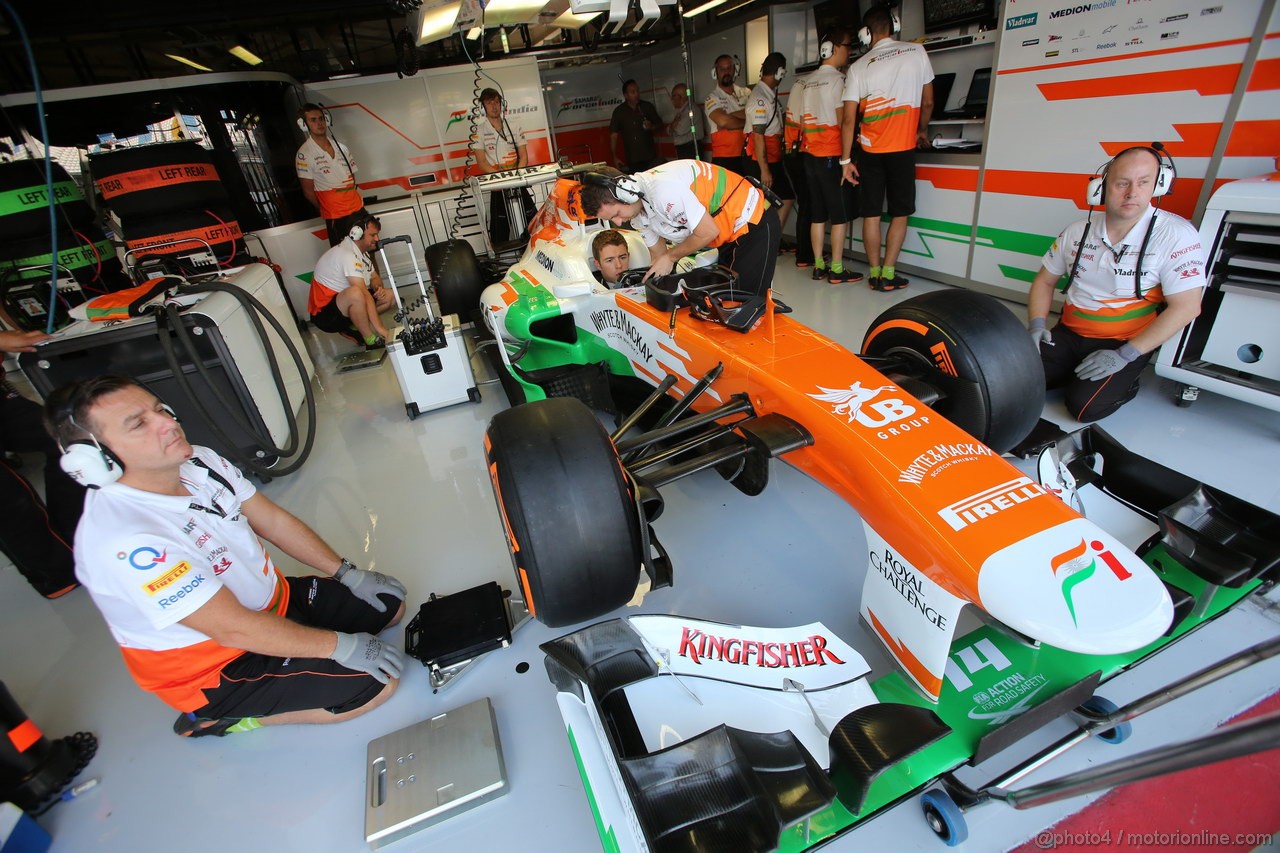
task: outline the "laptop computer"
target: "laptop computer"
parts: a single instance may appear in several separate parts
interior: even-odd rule
[[[959,119],[982,118],[986,115],[992,68],[988,67],[975,69],[968,91],[961,106],[956,109],[946,111],[942,114],[942,118],[955,118]]]
[[[957,75],[953,72],[935,74],[932,82],[934,99],[934,117],[940,117],[945,110],[949,98]]]

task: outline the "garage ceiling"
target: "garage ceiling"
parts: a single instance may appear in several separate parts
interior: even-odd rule
[[[286,73],[306,83],[347,74],[376,74],[466,62],[459,36],[414,47],[414,12],[405,8],[414,0],[198,0],[188,3],[147,0],[95,4],[91,14],[73,14],[64,3],[21,3],[25,29],[32,45],[42,88],[57,89],[204,73],[172,57],[181,57],[215,72],[259,70]],[[607,35],[596,29],[607,16],[602,13],[591,25],[570,29],[535,23],[507,28],[507,47],[512,55],[536,50],[570,60],[591,58],[602,44],[628,42],[631,48],[640,47],[629,24]],[[33,88],[23,43],[13,21],[0,14],[0,94],[27,92]],[[675,6],[664,6],[659,21],[644,31],[644,44],[675,37],[679,27]],[[568,0],[548,0],[537,19],[550,22],[569,8]],[[491,27],[486,33],[486,56],[503,51],[499,30]],[[237,44],[263,60],[253,66],[228,52]],[[755,13],[770,0],[758,0],[752,5]],[[478,53],[479,42],[469,42],[469,52]],[[687,0],[688,7],[702,5],[706,0]],[[715,27],[727,22],[717,13]],[[712,23],[712,13],[706,13],[704,25]],[[688,18],[685,24],[695,26],[697,18]]]

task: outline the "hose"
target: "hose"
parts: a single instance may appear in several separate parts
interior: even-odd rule
[[[237,463],[264,479],[290,474],[299,469],[312,452],[316,431],[316,404],[304,361],[283,327],[266,306],[239,287],[217,281],[204,283],[186,283],[181,290],[187,293],[227,292],[240,302],[264,347],[273,380],[285,413],[290,438],[284,447],[276,447],[269,433],[262,433],[242,415],[242,407],[227,399],[213,379],[182,319],[178,306],[166,303],[157,313],[156,320],[161,346],[173,376],[203,420]],[[267,467],[239,449],[192,387],[183,370],[170,330],[180,344],[224,411],[257,444],[259,452],[285,458],[298,454],[289,464],[278,468]],[[299,452],[298,425],[271,342],[259,316],[266,318],[289,352],[302,379],[307,410],[308,427]]]

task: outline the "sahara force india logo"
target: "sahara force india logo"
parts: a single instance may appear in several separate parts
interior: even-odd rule
[[[451,112],[445,128],[446,134],[454,124],[465,120],[469,111],[464,109]]]
[[[1122,582],[1133,576],[1106,547],[1101,541],[1095,540],[1087,545],[1082,538],[1079,545],[1052,558],[1050,562],[1052,571],[1060,584],[1060,590],[1072,619],[1074,625],[1078,626],[1073,597],[1076,587],[1093,577],[1097,570],[1097,560],[1091,550],[1097,554],[1107,568]]]

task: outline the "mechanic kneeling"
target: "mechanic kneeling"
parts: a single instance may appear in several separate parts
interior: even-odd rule
[[[681,259],[708,247],[719,247],[719,263],[738,273],[738,284],[748,295],[761,301],[772,284],[781,231],[777,212],[769,205],[762,191],[749,180],[719,166],[695,160],[677,160],[627,177],[614,168],[584,175],[582,202],[585,213],[621,225],[629,222],[641,233],[650,252],[650,266],[645,280],[670,274]]]
[[[363,714],[389,699],[403,666],[401,651],[373,636],[403,616],[405,589],[396,579],[359,569],[340,556],[309,527],[256,490],[235,467],[207,448],[189,445],[173,411],[132,378],[101,376],[55,389],[46,402],[44,423],[63,451],[62,469],[90,488],[75,539],[76,574],[103,615],[136,682],[182,713],[173,726],[176,734],[194,737],[249,730],[266,725],[337,722]],[[321,573],[319,577],[284,577],[274,566],[263,540]]]

